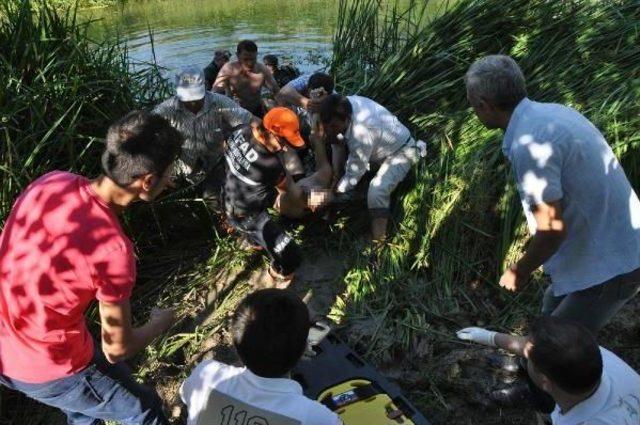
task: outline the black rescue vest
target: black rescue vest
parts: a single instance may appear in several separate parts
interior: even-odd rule
[[[224,198],[227,211],[237,216],[243,216],[257,214],[272,206],[277,195],[276,185],[283,179],[284,169],[277,155],[270,152],[259,143],[252,135],[252,128],[247,125],[233,132],[227,140],[225,148],[226,174],[226,179],[224,187]]]

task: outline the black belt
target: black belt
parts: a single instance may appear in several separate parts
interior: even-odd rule
[[[391,155],[394,155],[406,146],[413,140],[414,140],[412,136],[411,135],[395,150],[394,151]]]

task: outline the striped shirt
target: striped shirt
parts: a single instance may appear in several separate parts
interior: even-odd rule
[[[237,126],[250,123],[253,118],[252,114],[227,97],[219,94],[205,92],[204,107],[195,115],[181,104],[176,95],[156,106],[153,112],[166,118],[185,138],[180,159],[177,165],[177,174],[192,178],[199,172],[205,172],[215,166],[222,157],[223,145],[224,141]]]
[[[385,108],[372,100],[361,96],[347,96],[352,108],[351,125],[344,136],[349,150],[349,154],[345,168],[345,173],[337,186],[337,192],[344,193],[354,188],[369,168],[370,163],[379,164],[399,150],[411,136],[409,129],[405,126],[390,112]]]

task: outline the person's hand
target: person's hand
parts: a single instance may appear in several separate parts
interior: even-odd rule
[[[332,201],[333,197],[332,191],[325,189],[312,189],[309,193],[307,204],[308,208],[313,212],[315,212],[319,209],[327,205]]]
[[[462,340],[469,341],[488,346],[495,347],[496,345],[495,340],[495,336],[497,332],[487,330],[487,329],[476,327],[467,327],[456,332],[457,337]]]
[[[152,322],[160,334],[168,329],[175,323],[176,317],[175,311],[172,309],[163,309],[154,307],[151,311],[149,321],[151,324]]]
[[[312,98],[311,100],[310,98],[306,105],[306,108],[309,113],[316,113],[320,112],[320,106],[322,102],[322,99]]]
[[[518,270],[516,266],[513,265],[504,272],[499,281],[499,285],[504,288],[510,291],[514,292],[518,290],[528,281],[529,275]]]

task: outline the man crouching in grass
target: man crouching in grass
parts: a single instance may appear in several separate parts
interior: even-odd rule
[[[315,138],[316,159],[320,159],[316,173],[295,182],[286,164],[285,155],[294,149],[303,147],[305,142],[300,133],[299,120],[295,113],[288,108],[276,107],[267,113],[262,123],[256,127],[244,126],[235,131],[225,145],[226,177],[224,188],[224,206],[229,223],[251,243],[261,247],[271,259],[269,273],[273,286],[284,288],[293,282],[295,270],[300,266],[302,254],[299,246],[269,214],[268,209],[273,208],[282,215],[292,218],[299,218],[308,212],[327,203],[330,192],[326,189],[331,179],[331,168],[328,162],[324,145],[319,137]]]

